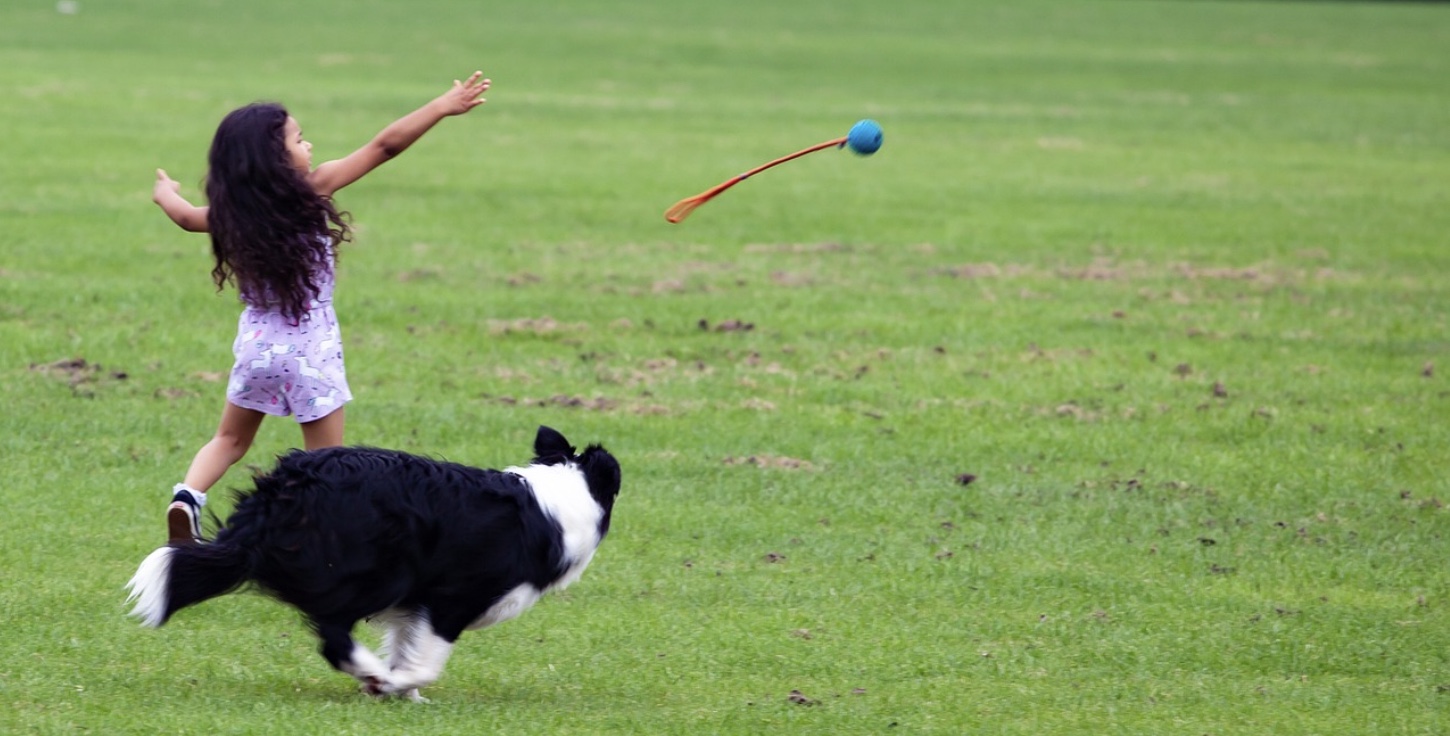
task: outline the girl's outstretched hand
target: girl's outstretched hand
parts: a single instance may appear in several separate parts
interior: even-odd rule
[[[444,115],[458,115],[466,113],[485,102],[481,95],[488,90],[491,85],[491,80],[483,77],[483,72],[475,71],[464,83],[455,79],[452,89],[440,96],[435,101],[439,106]]]
[[[179,193],[180,187],[180,183],[170,178],[164,170],[159,168],[156,170],[157,178],[153,188],[153,200],[159,203],[166,194],[174,194]]]
[[[162,169],[157,168],[156,173],[156,180],[153,186],[153,200],[182,229],[192,232],[208,232],[209,207],[196,207],[179,194],[180,184],[174,180]]]

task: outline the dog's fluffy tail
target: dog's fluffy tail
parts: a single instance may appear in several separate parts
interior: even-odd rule
[[[248,576],[247,556],[241,547],[228,544],[202,544],[187,546],[171,546],[159,548],[146,557],[126,587],[130,592],[127,601],[137,603],[130,614],[140,619],[145,626],[159,627],[180,609],[232,591],[244,583]]]

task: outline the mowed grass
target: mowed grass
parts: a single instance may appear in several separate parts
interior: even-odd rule
[[[1432,4],[1192,2],[572,2],[82,2],[74,15],[44,1],[0,7],[0,305],[1,607],[0,730],[16,733],[559,733],[1434,734],[1450,730],[1449,310],[1450,8]],[[234,595],[185,611],[158,632],[125,619],[122,585],[161,536],[166,492],[215,427],[237,306],[209,286],[207,241],[176,230],[149,201],[153,169],[164,166],[196,201],[211,133],[227,110],[258,98],[286,102],[324,159],[340,156],[476,67],[496,81],[485,108],[442,124],[402,157],[340,195],[359,236],[343,253],[338,297],[356,400],[348,409],[348,439],[493,467],[522,462],[539,423],[616,451],[627,478],[611,535],[581,582],[510,624],[465,636],[428,706],[368,700],[323,662],[295,613],[257,595]],[[740,185],[674,226],[663,209],[740,171],[843,132],[863,116],[883,123],[887,144],[875,157],[821,151]],[[294,425],[273,420],[221,488],[244,488],[250,472],[300,440]]]

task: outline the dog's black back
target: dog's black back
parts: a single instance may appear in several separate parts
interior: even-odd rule
[[[333,448],[312,452],[297,451],[281,458],[273,471],[256,479],[256,489],[240,498],[216,544],[237,544],[249,552],[252,581],[315,619],[362,618],[392,606],[420,603],[417,599],[446,589],[482,598],[468,609],[484,610],[494,597],[522,582],[543,588],[562,571],[562,550],[552,541],[558,537],[559,524],[541,511],[522,476],[430,460],[399,452],[367,448]]]

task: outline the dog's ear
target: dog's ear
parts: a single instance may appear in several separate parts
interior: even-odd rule
[[[575,449],[560,432],[549,427],[541,425],[536,436],[534,447],[536,462],[543,464],[551,464],[572,459],[574,455]]]
[[[580,465],[591,493],[607,509],[621,489],[621,468],[615,457],[598,444],[590,444],[580,458]]]

